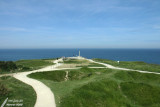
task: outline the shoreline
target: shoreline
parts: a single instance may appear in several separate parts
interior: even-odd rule
[[[15,49],[9,50],[10,49],[6,50],[8,51],[0,50],[0,60],[3,61],[14,61],[23,60],[42,59],[47,59],[60,57],[64,56],[68,57],[71,56],[75,55],[74,56],[78,55],[78,50],[80,50],[82,55],[83,56],[90,59],[96,58],[107,59],[117,61],[141,61],[152,64],[160,64],[160,49],[40,49],[24,50],[26,49],[14,50]]]

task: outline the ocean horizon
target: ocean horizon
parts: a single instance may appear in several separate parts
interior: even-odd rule
[[[113,60],[118,61],[142,61],[148,63],[156,64],[160,64],[160,49],[95,49],[91,48],[86,49],[80,48],[82,49],[76,48],[78,49],[65,49],[59,48],[61,49],[0,49],[0,61],[14,61],[21,60],[38,59],[44,59],[62,57],[62,56],[67,57],[78,56],[80,49],[81,55],[82,57],[89,58],[89,59],[93,58],[97,58]]]

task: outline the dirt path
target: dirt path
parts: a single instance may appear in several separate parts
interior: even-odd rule
[[[69,80],[68,79],[68,71],[64,71],[66,72],[65,81]]]
[[[56,107],[54,96],[54,95],[50,89],[51,88],[49,88],[41,82],[37,80],[29,78],[28,76],[27,78],[27,75],[35,72],[40,72],[44,71],[43,72],[45,71],[58,70],[55,68],[61,65],[60,63],[57,63],[62,60],[60,59],[53,62],[56,63],[55,65],[46,67],[41,69],[28,72],[17,73],[13,74],[13,78],[14,77],[19,80],[33,87],[37,95],[37,99],[35,105],[35,107]]]
[[[28,78],[27,75],[31,73],[29,72],[25,73],[23,73],[14,75],[15,78],[31,86],[32,86],[36,93],[37,97],[35,105],[35,107],[56,107],[54,96],[51,90],[45,85],[39,81],[34,79]]]
[[[142,73],[149,73],[156,74],[160,74],[160,73],[156,72],[145,71],[139,70],[129,69],[125,68],[115,67],[111,65],[104,63],[94,61],[91,59],[87,59],[88,61],[99,64],[106,66],[106,68],[114,69],[121,70],[132,71],[136,71]]]

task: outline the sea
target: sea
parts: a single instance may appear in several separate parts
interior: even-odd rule
[[[0,61],[15,61],[20,60],[37,59],[44,59],[62,57],[62,56],[67,57],[75,56],[79,55],[79,51],[80,51],[80,55],[83,57],[91,59],[92,58],[96,58],[107,59],[117,61],[142,61],[148,63],[156,64],[160,64],[160,49],[0,49]]]

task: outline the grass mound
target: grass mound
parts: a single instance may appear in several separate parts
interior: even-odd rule
[[[39,73],[31,74],[33,79],[37,77],[35,76],[39,76],[39,78],[38,79],[51,88],[55,95],[57,107],[140,107],[144,106],[153,107],[159,107],[160,105],[159,101],[160,97],[160,75],[152,74],[148,74],[131,71],[126,71],[110,69],[93,69],[85,67],[82,67],[84,68],[73,70],[67,70],[48,72],[43,72],[43,75]],[[64,79],[66,75],[66,71],[68,71],[68,79],[70,80],[64,81]],[[58,82],[55,81],[56,78],[60,78]],[[56,74],[51,74],[54,72]]]
[[[63,71],[59,70],[57,71],[53,71],[43,72],[33,73],[29,75],[28,76],[32,78],[39,79],[51,80],[54,81],[59,82],[64,81],[66,76],[66,72],[68,72],[68,79],[71,80],[78,80],[86,77],[90,77],[91,76],[93,71],[90,69],[89,71],[88,68],[83,68],[80,70],[69,70]]]
[[[118,84],[116,82],[108,80],[101,80],[101,81],[89,83],[90,84],[85,85],[80,88],[76,89],[70,94],[69,95],[62,98],[61,107],[84,107],[82,106],[89,107],[105,107],[103,106],[110,107],[117,107],[130,105],[125,101],[125,99],[119,92],[118,94],[119,89],[118,88]]]
[[[154,84],[158,84],[156,85],[160,84],[160,75],[152,74],[148,74],[136,72],[131,71],[133,72],[120,71],[118,72],[114,75],[116,79],[118,79],[122,81],[126,81],[124,82],[128,81],[131,82],[140,82]]]
[[[58,82],[64,81],[66,79],[64,79],[66,74],[65,71],[50,71],[46,72],[41,72],[33,73],[27,76],[29,77],[37,79],[41,79],[50,80]]]
[[[142,83],[125,82],[124,82],[122,84],[121,82],[121,87],[123,92],[127,97],[128,98],[132,100],[134,104],[139,105],[146,107],[150,107],[155,106],[159,107],[157,106],[160,105],[159,98],[160,100],[160,88],[158,87],[153,86]]]
[[[73,70],[69,71],[68,78],[69,76],[69,80],[79,80],[84,78],[89,77],[95,74],[93,73],[96,72],[92,69],[86,68],[88,67],[84,67],[79,70]]]
[[[53,71],[43,72],[39,72],[30,74],[27,76],[33,78],[38,79],[49,80],[57,82],[61,82],[65,80],[66,74],[67,71],[68,73],[68,80],[78,80],[93,76],[93,75],[98,74],[100,74],[105,72],[102,68],[101,70],[100,68],[98,73],[96,69],[90,69],[86,67],[84,67],[79,70],[64,70],[66,71],[62,70]]]

